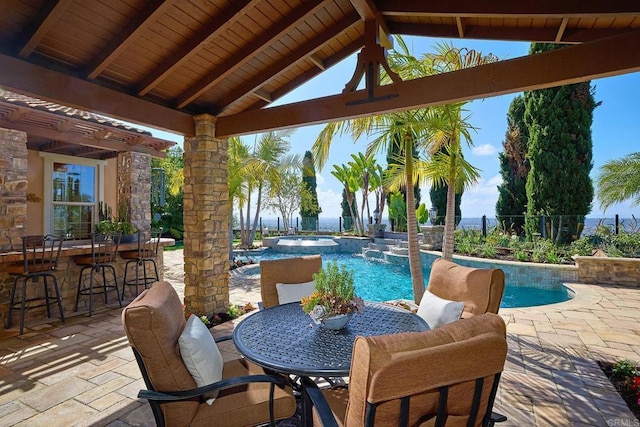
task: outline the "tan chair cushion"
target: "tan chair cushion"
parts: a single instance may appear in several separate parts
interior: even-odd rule
[[[122,320],[129,342],[140,354],[154,389],[158,391],[169,391],[193,389],[197,385],[180,357],[178,339],[186,324],[180,300],[176,292],[169,282],[164,281],[154,283],[150,289],[146,289],[123,310]],[[212,405],[197,401],[180,402],[163,404],[166,426],[210,426],[215,421],[216,426],[237,426],[252,425],[269,422],[268,402],[270,385],[265,383],[256,383],[221,391]],[[276,387],[275,400],[275,418],[288,418],[295,412],[295,401],[290,387],[280,389]],[[261,368],[244,360],[233,360],[224,364],[222,375],[223,379],[250,374],[265,374]],[[243,389],[246,393],[231,393]]]
[[[435,295],[448,300],[464,302],[463,318],[488,312],[497,314],[504,291],[504,273],[501,269],[481,268],[473,268],[458,265],[445,259],[439,258],[432,264],[429,282],[427,289]]]
[[[264,260],[260,262],[260,267],[261,271],[260,275],[261,293],[262,302],[265,308],[267,308],[279,305],[276,283],[284,283],[291,284],[307,282],[313,280],[313,274],[317,273],[322,267],[322,258],[318,255],[307,256],[287,258],[272,260]]]
[[[421,417],[435,416],[438,397],[438,387],[448,384],[458,384],[449,388],[448,425],[465,425],[470,407],[476,377],[485,377],[480,420],[483,416],[495,374],[503,370],[507,349],[505,324],[499,316],[492,314],[484,314],[445,325],[435,330],[417,333],[407,333],[370,337],[358,337],[355,342],[350,375],[348,404],[341,394],[345,391],[329,390],[324,391],[333,405],[335,415],[345,414],[344,426],[362,426],[365,419],[366,402],[384,402],[377,408],[376,425],[395,425],[398,419],[399,401],[393,400],[405,395],[416,394],[411,399],[409,425],[415,425]],[[346,409],[338,406],[346,404]]]

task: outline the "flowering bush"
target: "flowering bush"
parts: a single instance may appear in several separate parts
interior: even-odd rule
[[[310,315],[315,323],[319,324],[325,319],[334,316],[352,313],[361,313],[364,308],[364,301],[359,297],[355,295],[355,290],[353,277],[353,273],[344,266],[339,266],[336,261],[329,261],[327,265],[314,275],[314,292],[308,297],[303,298],[301,302],[303,310]]]
[[[628,390],[634,393],[636,402],[640,407],[640,372],[631,361],[625,360],[621,360],[615,363],[612,370],[613,374],[620,378],[624,379],[626,386]]]

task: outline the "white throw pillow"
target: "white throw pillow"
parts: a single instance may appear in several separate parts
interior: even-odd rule
[[[441,298],[426,290],[420,302],[417,312],[417,314],[425,320],[431,329],[433,329],[460,319],[464,306],[463,302],[452,301]]]
[[[193,377],[198,387],[201,387],[222,380],[223,359],[221,354],[214,339],[207,328],[197,315],[191,314],[182,333],[179,338],[179,346],[181,356],[188,370]],[[217,391],[208,396],[207,404],[211,405],[219,393]]]
[[[314,281],[292,284],[276,283],[276,289],[278,296],[279,304],[284,304],[293,302],[297,302],[301,301],[303,297],[307,297],[314,292]]]

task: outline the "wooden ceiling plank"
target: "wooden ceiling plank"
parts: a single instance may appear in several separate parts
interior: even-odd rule
[[[29,56],[49,31],[57,22],[74,0],[49,0],[39,9],[38,16],[24,36],[26,40],[19,52],[19,56],[25,58]]]
[[[165,157],[164,152],[145,146],[137,146],[101,139],[63,132],[52,129],[48,129],[23,123],[15,123],[9,122],[0,118],[0,126],[7,126],[11,123],[10,128],[22,131],[30,135],[55,141],[62,141],[66,143],[82,146],[91,147],[104,150],[122,151],[132,151],[147,154],[156,157]]]
[[[195,132],[195,126],[191,115],[142,99],[74,77],[20,60],[0,53],[0,85],[6,89],[45,100],[80,109],[105,115],[116,119],[140,124],[187,136],[193,136]]]
[[[260,87],[287,68],[302,59],[313,53],[323,45],[346,30],[350,27],[359,22],[359,18],[358,14],[354,12],[330,27],[325,29],[318,37],[310,40],[302,45],[280,60],[272,66],[268,68],[268,72],[258,75],[244,82],[243,85],[232,91],[221,99],[219,103],[219,109],[214,116],[222,112],[236,101],[242,98]]]
[[[207,43],[212,39],[220,35],[235,21],[234,17],[240,15],[244,14],[249,7],[253,7],[250,0],[235,0],[232,6],[216,17],[207,25],[198,31],[196,35],[185,43],[165,60],[141,82],[137,86],[137,91],[138,96],[143,96],[164,80],[174,71],[188,60]]]
[[[313,0],[307,2],[302,6],[296,8],[293,13],[272,26],[271,29],[241,48],[229,58],[225,60],[223,64],[210,72],[198,82],[184,92],[176,101],[176,107],[180,109],[185,107],[203,93],[217,84],[225,78],[235,72],[261,52],[266,46],[270,46],[290,31],[296,24],[307,16],[315,12],[322,4],[322,0]]]
[[[254,111],[219,117],[216,123],[216,136],[221,137],[255,133],[304,125],[354,118],[369,115],[453,103],[524,91],[535,90],[632,72],[640,71],[640,55],[628,55],[628,51],[640,51],[640,30],[603,40],[580,44],[556,50],[494,63],[449,73],[396,83],[378,88],[378,96],[388,98],[376,102],[354,103],[368,96],[364,90]],[[606,57],[607,61],[593,60]],[[556,64],[565,64],[561,68]]]
[[[570,18],[615,16],[624,15],[637,15],[640,11],[640,2],[633,0],[609,0],[605,1],[595,0],[543,0],[529,1],[495,0],[491,2],[480,2],[476,0],[461,0],[442,2],[403,0],[377,0],[378,11],[383,15],[398,15],[402,16],[421,15],[449,17],[457,17],[455,16],[484,18],[499,17],[517,17],[530,18],[538,15],[547,18],[557,18],[570,17]]]
[[[464,24],[461,17],[457,17],[455,18],[456,22],[456,25],[458,33],[458,37],[462,39],[463,38],[465,38]]]
[[[154,23],[160,15],[164,14],[167,9],[172,6],[173,0],[152,0],[134,17],[129,22],[126,27],[101,50],[99,55],[87,66],[84,73],[87,79],[92,80],[102,73],[105,69],[144,32]]]

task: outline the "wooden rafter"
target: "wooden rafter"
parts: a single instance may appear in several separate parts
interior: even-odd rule
[[[282,35],[287,33],[298,22],[314,12],[323,3],[319,0],[313,0],[307,2],[302,6],[296,8],[292,15],[288,18],[283,20],[278,23],[268,31],[245,46],[229,58],[219,67],[213,70],[190,88],[186,90],[184,94],[177,99],[176,103],[176,107],[180,109],[185,107],[200,95],[218,83],[227,76],[231,75],[261,52],[264,46],[269,46],[279,39]]]
[[[169,0],[152,0],[129,22],[125,29],[116,36],[86,68],[85,73],[86,78],[90,80],[94,79],[106,68],[142,34],[152,24],[172,5],[173,1]]]
[[[192,38],[185,43],[163,62],[140,83],[137,86],[137,91],[138,96],[144,96],[151,90],[165,79],[175,70],[181,66],[200,50],[202,46],[227,30],[229,26],[235,22],[234,17],[245,13],[251,6],[251,0],[235,0],[224,12],[213,18],[209,24],[204,27]]]
[[[29,56],[51,28],[60,18],[73,1],[74,0],[52,0],[45,3],[42,8],[40,8],[38,17],[33,23],[23,36],[26,39],[19,53],[19,56],[25,58]]]
[[[236,114],[219,118],[216,124],[216,133],[219,137],[260,132],[297,126],[303,124],[323,123],[328,121],[360,117],[371,114],[391,112],[470,100],[511,93],[539,89],[632,72],[640,71],[640,56],[627,54],[631,51],[640,51],[640,30],[615,37],[538,54],[480,66],[468,69],[378,87],[380,95],[397,95],[374,103],[353,103],[367,97],[366,91],[347,93],[267,109]],[[607,57],[608,61],[594,61],[588,59]]]
[[[235,102],[259,88],[276,76],[300,60],[315,52],[326,43],[358,22],[359,18],[356,13],[352,13],[342,20],[327,28],[319,36],[308,41],[277,62],[274,66],[270,67],[268,72],[254,77],[246,81],[239,87],[222,98],[218,108],[214,115],[218,115]]]
[[[562,39],[568,22],[568,18],[563,18],[559,27],[554,42],[558,43],[562,42]]]
[[[376,21],[378,28],[378,43],[385,48],[391,48],[393,45],[391,39],[391,33],[384,19],[381,17],[373,0],[350,0],[351,4],[365,22],[370,21]]]

